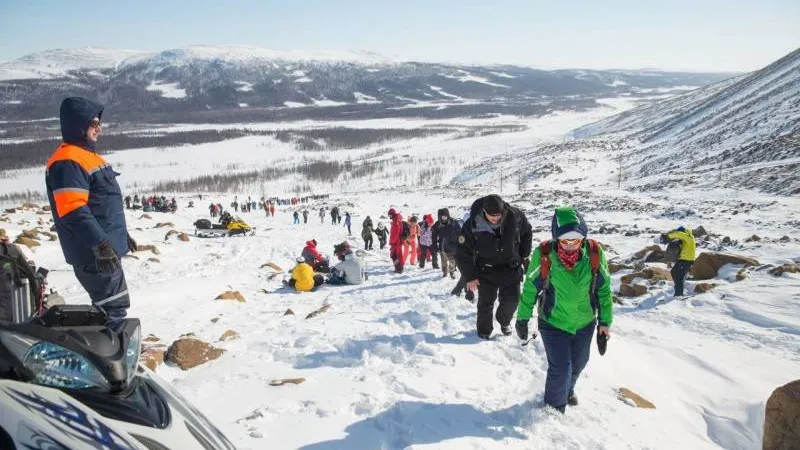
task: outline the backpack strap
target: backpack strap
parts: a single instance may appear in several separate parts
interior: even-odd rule
[[[592,280],[589,294],[593,307],[599,310],[599,301],[596,295],[597,281],[599,277],[600,261],[600,254],[601,244],[592,239],[587,239],[589,248],[589,252],[592,275]]]
[[[540,255],[540,277],[543,282],[542,285],[542,292],[549,286],[551,263],[550,256],[553,244],[553,240],[546,240],[539,243]]]

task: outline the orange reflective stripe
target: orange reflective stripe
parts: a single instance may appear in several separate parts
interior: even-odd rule
[[[51,156],[47,163],[48,171],[52,164],[59,161],[73,161],[80,165],[83,170],[89,175],[109,165],[104,158],[96,153],[70,144],[62,143]]]
[[[89,196],[89,191],[84,189],[76,188],[64,188],[53,191],[53,197],[55,202],[57,215],[60,218],[76,209],[87,204]]]

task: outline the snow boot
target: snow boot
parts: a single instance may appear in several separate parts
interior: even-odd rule
[[[480,339],[489,340],[491,339],[491,333],[482,333],[478,332],[477,334]]]
[[[465,297],[466,300],[474,303],[475,297],[475,296],[474,292],[470,290],[466,290]]]
[[[578,397],[573,393],[568,396],[568,405],[572,406],[576,406],[580,403],[578,401]]]
[[[509,336],[513,333],[512,332],[510,325],[504,325],[506,326],[501,326],[501,331],[504,336]]]

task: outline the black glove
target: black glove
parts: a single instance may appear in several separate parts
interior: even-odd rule
[[[527,340],[529,332],[528,331],[528,320],[517,320],[515,324],[515,329],[518,336],[521,340]]]
[[[131,252],[135,252],[138,250],[138,246],[136,242],[128,232],[127,236],[127,240],[128,250]]]
[[[116,253],[108,241],[104,241],[92,248],[93,253],[95,257],[95,262],[97,270],[103,272],[112,272],[120,268],[120,263]]]

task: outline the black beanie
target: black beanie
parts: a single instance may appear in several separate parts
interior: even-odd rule
[[[497,194],[493,194],[488,196],[484,197],[483,202],[483,210],[488,214],[494,215],[505,212],[505,203]]]

